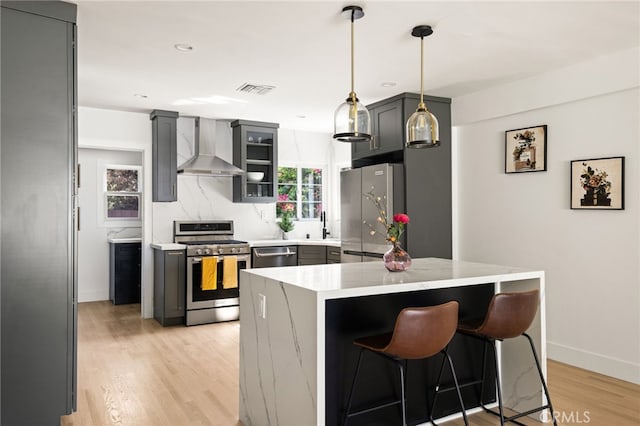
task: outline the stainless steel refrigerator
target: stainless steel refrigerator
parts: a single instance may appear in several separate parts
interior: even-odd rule
[[[386,163],[342,171],[340,184],[341,194],[341,235],[342,245],[341,262],[352,262],[377,261],[381,259],[383,254],[389,249],[384,228],[377,220],[379,213],[374,203],[364,196],[368,193],[373,193],[377,198],[379,196],[390,221],[394,213],[403,212],[405,208],[404,191],[404,172],[402,164],[393,164]]]

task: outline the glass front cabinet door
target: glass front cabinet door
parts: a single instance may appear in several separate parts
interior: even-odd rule
[[[245,174],[241,176],[234,176],[233,187],[233,202],[267,203],[276,202],[277,174],[277,141],[279,124],[275,123],[236,120],[231,123],[233,134],[233,161],[234,165],[244,170]]]

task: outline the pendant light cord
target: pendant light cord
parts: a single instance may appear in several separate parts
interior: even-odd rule
[[[354,93],[354,26],[355,14],[355,10],[352,10],[351,13],[351,93]]]
[[[424,41],[424,37],[421,37],[421,66],[420,70],[421,80],[420,101],[420,105],[424,105],[423,97],[424,89],[424,47],[423,43]]]

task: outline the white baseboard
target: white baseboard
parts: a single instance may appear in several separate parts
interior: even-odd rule
[[[86,302],[101,301],[109,300],[109,296],[108,291],[100,291],[78,292],[78,303]]]
[[[636,384],[640,384],[640,364],[631,362],[584,350],[548,341],[547,342],[547,358],[599,373]]]

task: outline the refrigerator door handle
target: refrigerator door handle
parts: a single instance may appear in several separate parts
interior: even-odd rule
[[[382,253],[364,252],[361,254],[366,257],[372,257],[381,259],[383,258],[383,254]]]

